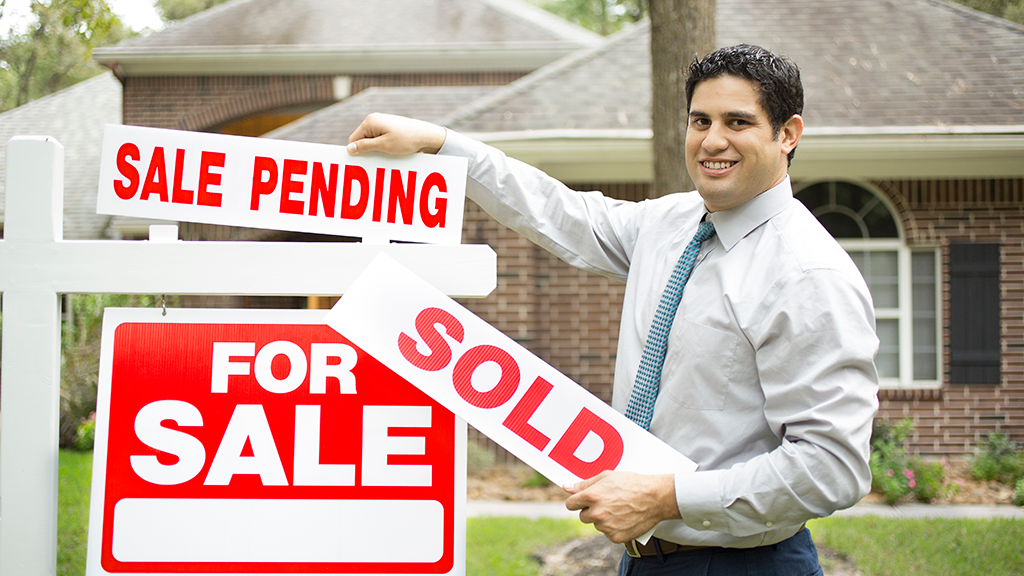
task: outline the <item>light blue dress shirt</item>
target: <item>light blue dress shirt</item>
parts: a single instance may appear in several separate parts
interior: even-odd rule
[[[877,408],[878,377],[872,360],[878,348],[871,295],[854,262],[793,194],[789,178],[738,207],[708,215],[718,233],[703,246],[675,317],[650,431],[699,465],[697,473],[675,475],[676,496],[682,520],[661,522],[655,536],[688,545],[751,547],[775,543],[794,535],[806,521],[853,505],[870,490],[869,447],[872,420]],[[707,210],[697,192],[674,194],[637,203],[610,199],[597,192],[574,192],[542,172],[451,130],[440,153],[469,157],[467,195],[495,218],[572,265],[626,282],[614,380],[613,407],[624,412],[655,309],[673,268]]]

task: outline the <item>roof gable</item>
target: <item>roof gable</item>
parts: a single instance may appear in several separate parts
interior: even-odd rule
[[[129,40],[116,46],[95,50],[94,57],[101,63],[120,66],[128,75],[141,74],[186,73],[191,70],[249,73],[248,69],[297,73],[326,72],[342,73],[401,70],[402,64],[450,71],[453,63],[444,59],[426,64],[417,54],[428,56],[446,53],[466,59],[470,54],[481,54],[473,69],[507,69],[530,70],[580,48],[600,43],[601,37],[520,0],[235,0],[198,14],[157,33]],[[536,59],[541,52],[548,55],[543,62],[515,64],[516,57]],[[274,63],[287,58],[289,65],[279,71]]]

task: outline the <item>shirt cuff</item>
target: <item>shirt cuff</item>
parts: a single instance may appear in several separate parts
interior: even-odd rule
[[[712,530],[720,532],[728,532],[728,522],[722,500],[722,486],[725,470],[715,470],[711,471],[700,471],[688,474],[675,474],[675,491],[677,503],[682,520],[688,527],[700,531]]]
[[[444,143],[437,153],[443,155],[470,157],[474,157],[482,144],[477,141],[452,130],[446,128],[446,138]]]

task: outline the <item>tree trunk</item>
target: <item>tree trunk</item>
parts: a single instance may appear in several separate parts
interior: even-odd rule
[[[684,154],[685,132],[687,124],[684,84],[685,80],[684,70],[695,58],[704,56],[715,48],[716,0],[650,0],[652,83],[652,115],[654,166],[654,180],[650,196],[656,197],[675,192],[693,190],[692,182],[687,173]]]

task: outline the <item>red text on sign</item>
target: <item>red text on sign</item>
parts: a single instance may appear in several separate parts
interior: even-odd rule
[[[484,344],[470,347],[456,359],[452,374],[452,385],[461,398],[477,408],[494,409],[503,406],[511,400],[524,382],[518,362],[510,353],[494,345]],[[583,406],[547,454],[550,458],[580,478],[589,478],[602,471],[615,468],[621,460],[624,448],[622,437],[614,427]],[[438,371],[450,365],[453,359],[453,350],[437,326],[442,326],[448,337],[459,343],[465,339],[465,330],[461,322],[447,311],[433,307],[422,310],[416,317],[415,323],[418,339],[429,349],[429,354],[423,354],[417,348],[417,340],[404,333],[399,333],[398,346],[404,358],[416,367],[428,371]],[[528,422],[548,396],[553,386],[542,377],[537,376],[503,421],[505,427],[542,452],[551,444],[551,439]],[[480,367],[489,363],[499,367],[500,375],[493,386],[484,392],[473,385],[473,376]],[[593,460],[583,460],[577,456],[577,451],[589,435],[596,435],[603,444],[601,453]]]
[[[268,209],[283,214],[318,216],[322,212],[324,217],[359,220],[370,210],[370,219],[374,222],[384,222],[386,206],[386,222],[411,225],[417,217],[428,228],[445,227],[447,200],[447,184],[441,173],[433,172],[423,177],[415,171],[378,168],[371,173],[361,166],[332,164],[292,159],[278,160],[274,158],[257,156],[254,161],[252,179],[250,210],[257,211]]]
[[[194,157],[189,163],[185,149],[176,149],[168,170],[168,156],[163,147],[156,146],[146,164],[145,177],[141,178],[141,167],[142,157],[138,145],[129,142],[121,145],[116,156],[116,164],[120,176],[113,181],[115,193],[121,200],[132,200],[138,193],[138,199],[145,201],[155,198],[161,202],[167,202],[216,207],[221,206],[222,194],[210,191],[210,187],[221,185],[221,173],[212,169],[225,167],[225,152],[201,151],[197,168]],[[195,190],[185,189],[183,182],[186,174],[193,173],[198,167],[198,185]],[[168,178],[169,172],[173,175],[173,183]]]

